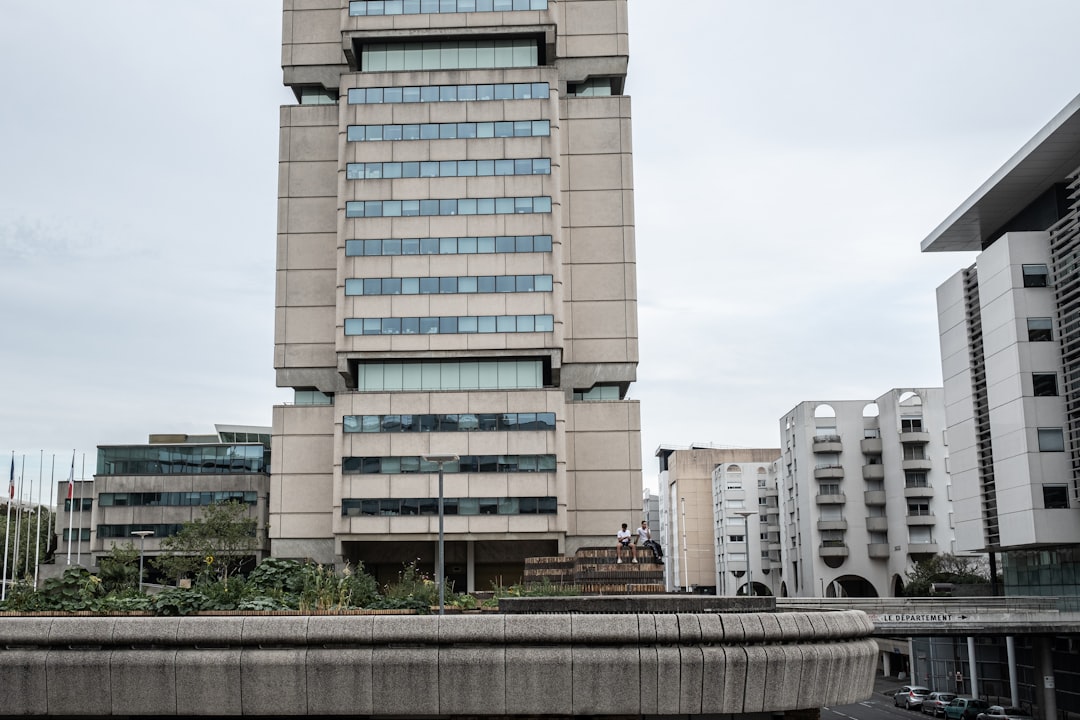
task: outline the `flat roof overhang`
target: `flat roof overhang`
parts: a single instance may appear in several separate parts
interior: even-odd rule
[[[1062,181],[1080,166],[1080,96],[1077,96],[944,221],[921,242],[921,252],[981,251],[985,240],[991,237],[1028,205],[1053,185]]]

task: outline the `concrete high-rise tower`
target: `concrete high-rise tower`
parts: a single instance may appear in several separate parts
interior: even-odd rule
[[[526,557],[572,552],[580,546],[609,545],[620,524],[636,519],[642,495],[638,403],[627,399],[638,357],[630,102],[623,93],[628,61],[627,0],[284,0],[283,81],[294,90],[299,104],[282,108],[275,360],[278,385],[295,389],[295,402],[274,408],[270,530],[273,555],[331,562],[359,561],[384,579],[394,576],[408,560],[433,569],[437,526],[438,466],[432,456],[458,456],[445,464],[446,573],[460,591],[518,580]]]

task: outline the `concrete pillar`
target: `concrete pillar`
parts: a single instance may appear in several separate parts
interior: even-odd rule
[[[1019,697],[1018,675],[1016,661],[1015,638],[1011,636],[1006,637],[1007,663],[1009,677],[1010,697],[1010,704],[1013,706],[1020,706]]]
[[[891,666],[891,652],[882,652],[883,670],[883,675],[886,677],[892,677]]]
[[[1056,696],[1051,638],[1043,636],[1033,637],[1036,697],[1041,698],[1042,707],[1039,716],[1044,720],[1055,720],[1057,716]]]
[[[980,696],[978,683],[976,659],[976,651],[975,638],[970,635],[967,639],[970,679],[971,697],[977,698]]]
[[[467,557],[466,560],[467,587],[466,592],[471,593],[475,592],[475,541],[470,540],[466,542]]]
[[[913,640],[909,637],[908,642],[908,647],[910,678],[912,684],[918,684],[919,676],[919,672],[918,663]]]

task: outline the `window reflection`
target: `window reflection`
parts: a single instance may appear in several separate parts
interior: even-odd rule
[[[396,415],[347,415],[343,417],[343,431],[347,433],[429,432],[484,431],[551,431],[555,429],[555,413],[470,413],[466,414],[431,414],[402,416]]]
[[[457,461],[443,463],[444,473],[539,473],[554,472],[556,468],[556,457],[552,453],[541,455],[462,455]],[[346,457],[342,459],[342,474],[390,474],[435,473],[439,470],[438,463],[415,456],[391,456],[387,457]]]
[[[542,497],[464,498],[444,497],[444,514],[450,516],[456,515],[467,516],[486,514],[519,515],[546,514],[557,514],[557,497]],[[341,515],[347,517],[370,516],[433,516],[438,514],[438,498],[383,498],[377,499],[347,498],[342,500]]]
[[[344,331],[345,336],[415,334],[464,334],[550,332],[554,330],[553,315],[513,315],[509,316],[460,316],[417,318],[345,318]],[[431,292],[439,293],[437,289]]]

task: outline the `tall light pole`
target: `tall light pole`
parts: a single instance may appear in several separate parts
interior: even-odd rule
[[[749,519],[751,515],[756,515],[756,512],[748,510],[739,510],[734,513],[740,516],[744,519],[744,528],[747,551],[747,580],[748,596],[754,596],[754,592],[752,576],[752,563],[750,524]]]
[[[133,531],[131,535],[140,537],[140,553],[139,576],[139,590],[141,594],[143,592],[144,576],[145,540],[147,536],[153,536],[155,531],[149,530],[142,530],[140,531]]]
[[[453,454],[421,456],[425,461],[438,463],[438,541],[437,545],[436,580],[438,584],[439,610],[438,614],[443,616],[445,609],[444,537],[444,464],[448,462],[456,462],[460,456]]]

